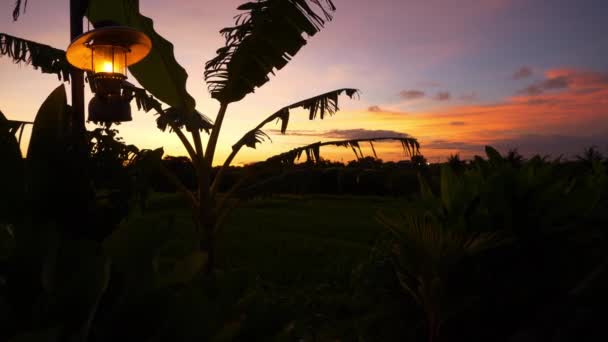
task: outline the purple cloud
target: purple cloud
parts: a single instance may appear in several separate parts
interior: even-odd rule
[[[473,101],[477,99],[477,94],[473,92],[474,93],[467,94],[463,94],[465,95],[460,96],[460,99],[464,101]]]
[[[450,100],[451,96],[451,95],[449,92],[445,91],[444,92],[440,92],[435,96],[435,100],[440,101],[446,101]]]
[[[531,76],[532,76],[533,72],[531,68],[527,66],[523,66],[515,72],[513,73],[512,78],[515,80],[519,80],[527,78]]]
[[[298,136],[303,136],[320,137],[334,139],[342,139],[346,140],[353,139],[368,139],[380,137],[409,137],[409,135],[401,132],[390,130],[372,130],[361,128],[357,129],[348,129],[342,130],[338,129],[322,132],[311,130],[297,130],[287,131],[285,135]],[[272,129],[267,131],[272,134],[281,134],[280,130],[276,129]]]
[[[417,99],[425,97],[425,92],[420,90],[404,90],[399,93],[399,94],[402,99],[409,100]]]
[[[538,82],[527,87],[519,91],[518,94],[533,96],[540,95],[546,91],[566,89],[572,84],[573,78],[577,75],[565,75],[551,78]]]

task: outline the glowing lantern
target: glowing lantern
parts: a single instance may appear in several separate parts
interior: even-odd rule
[[[128,27],[120,26],[107,26],[87,32],[77,38],[71,43],[66,52],[67,61],[73,66],[91,73],[90,79],[92,91],[96,94],[89,104],[89,116],[87,120],[101,122],[131,121],[131,112],[129,103],[131,98],[123,94],[122,84],[127,77],[127,68],[145,58],[150,51],[152,46],[151,41],[144,33]]]

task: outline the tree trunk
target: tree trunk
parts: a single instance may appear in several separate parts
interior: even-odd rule
[[[204,272],[206,274],[211,274],[214,272],[216,264],[216,247],[215,224],[215,218],[207,206],[201,206],[200,211],[199,221],[198,223],[201,234],[200,241],[200,248],[202,252],[206,253],[207,257],[207,261],[205,265]]]

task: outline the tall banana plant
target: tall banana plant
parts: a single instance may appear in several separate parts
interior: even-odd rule
[[[286,132],[292,109],[301,108],[308,110],[310,120],[317,118],[323,119],[328,115],[333,115],[339,110],[338,97],[343,93],[352,98],[358,91],[352,88],[337,89],[284,107],[268,117],[253,129],[247,132],[233,147],[232,153],[228,156],[214,179],[211,178],[211,170],[220,130],[229,105],[240,100],[269,81],[269,75],[283,68],[307,42],[303,35],[311,37],[318,33],[331,18],[336,8],[331,0],[259,0],[243,4],[238,9],[243,12],[237,16],[235,26],[222,29],[220,33],[225,37],[225,45],[217,50],[217,56],[206,63],[204,75],[212,97],[221,104],[205,150],[199,138],[195,136],[195,149],[200,162],[197,167],[199,184],[198,190],[199,224],[202,235],[202,247],[207,251],[209,260],[208,270],[213,270],[216,235],[219,228],[218,224],[229,208],[227,200],[217,201],[217,191],[225,171],[243,146],[253,147],[265,137],[262,127],[275,120],[281,121],[281,132]]]
[[[188,199],[200,237],[200,247],[208,256],[207,270],[212,271],[215,263],[216,239],[219,228],[219,217],[225,215],[228,208],[227,201],[218,201],[218,190],[225,172],[243,146],[255,147],[265,135],[261,129],[270,122],[280,120],[283,134],[287,128],[292,109],[301,108],[308,110],[310,120],[335,114],[339,110],[338,97],[343,93],[352,98],[359,92],[352,88],[337,89],[281,108],[243,136],[233,147],[232,152],[223,163],[216,176],[212,178],[212,169],[219,135],[230,104],[239,101],[269,81],[269,75],[283,68],[307,42],[306,38],[316,35],[332,18],[336,8],[331,0],[258,0],[245,3],[237,8],[242,12],[236,18],[236,25],[220,30],[226,42],[217,52],[217,56],[206,63],[204,76],[211,94],[220,104],[214,123],[195,109],[196,104],[185,88],[187,74],[174,58],[172,44],[155,32],[152,20],[139,13],[139,0],[89,0],[86,14],[91,22],[111,21],[137,28],[145,32],[153,40],[153,49],[149,57],[129,69],[144,89],[125,84],[131,91],[139,108],[146,111],[154,110],[158,113],[157,125],[162,130],[168,128],[177,135],[187,152],[196,170],[198,185],[196,191],[191,192],[172,174],[158,165],[161,171]],[[69,70],[63,50],[0,33],[0,51],[18,63],[28,63],[46,73],[54,73],[64,80],[69,79]],[[205,147],[201,132],[209,132],[209,137]],[[16,9],[16,18],[21,10]]]

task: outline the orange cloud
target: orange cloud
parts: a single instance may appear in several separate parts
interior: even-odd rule
[[[356,113],[341,114],[337,120],[341,126],[353,127],[354,123],[360,127],[371,129],[388,129],[409,134],[421,140],[423,153],[432,158],[445,158],[450,154],[460,152],[462,156],[470,157],[475,154],[483,154],[483,145],[493,145],[503,149],[518,148],[522,153],[531,154],[572,155],[581,152],[584,147],[592,145],[608,146],[608,111],[608,75],[604,73],[571,69],[554,69],[546,72],[544,80],[536,83],[543,90],[537,94],[520,94],[510,97],[499,103],[480,105],[452,106],[429,112],[403,114],[395,112],[371,111]],[[401,158],[396,145],[390,155]],[[351,117],[348,121],[343,117]]]

